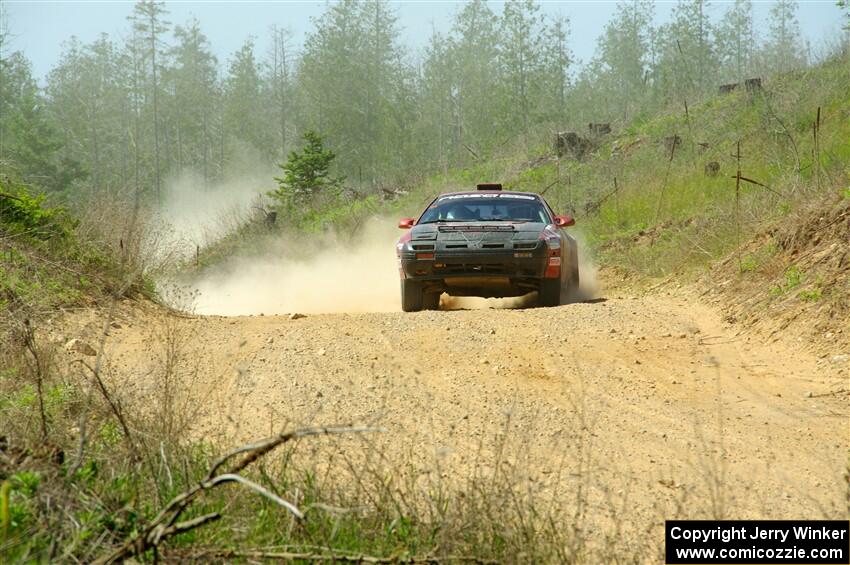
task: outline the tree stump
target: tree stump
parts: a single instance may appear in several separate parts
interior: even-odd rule
[[[611,127],[610,123],[589,123],[588,128],[590,135],[595,136],[600,136],[612,133],[611,132]]]
[[[277,219],[277,211],[273,210],[268,212],[267,213],[265,219],[266,224],[268,228],[272,228],[275,224]]]
[[[747,92],[751,94],[758,92],[762,90],[762,82],[761,78],[755,77],[757,78],[750,78],[745,80],[745,87]]]
[[[682,141],[681,137],[677,135],[667,136],[663,139],[663,144],[668,155],[676,150],[674,149],[681,145]]]
[[[559,157],[570,156],[578,160],[582,159],[590,148],[590,142],[586,139],[580,136],[575,132],[560,132],[556,134],[556,152]]]

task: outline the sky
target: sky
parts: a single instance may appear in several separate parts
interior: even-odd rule
[[[2,0],[5,7],[5,24],[10,33],[9,51],[22,50],[32,63],[35,76],[42,81],[61,55],[63,43],[73,36],[85,43],[93,41],[103,32],[116,39],[122,39],[130,28],[126,18],[133,10],[132,1],[66,1]],[[251,35],[254,39],[258,55],[263,55],[269,48],[268,31],[272,24],[291,29],[297,47],[312,27],[311,20],[322,13],[326,4],[322,1],[206,1],[167,1],[168,19],[172,24],[182,24],[196,17],[223,69],[230,56]],[[580,62],[587,62],[593,55],[597,39],[617,5],[614,1],[588,0],[556,1],[541,1],[544,14],[568,16],[571,23],[571,49]],[[452,1],[390,1],[396,11],[404,42],[415,54],[423,48],[433,30],[445,31],[449,28],[452,16],[463,3]],[[804,37],[809,41],[815,53],[828,41],[839,36],[841,26],[840,13],[834,0],[801,0],[799,4],[798,17]],[[770,1],[755,1],[754,6],[757,34],[766,35]],[[674,1],[657,1],[656,6],[657,24],[668,20]],[[708,5],[712,17],[718,19],[730,2],[717,1]],[[492,6],[495,11],[501,11],[501,2],[493,1]]]

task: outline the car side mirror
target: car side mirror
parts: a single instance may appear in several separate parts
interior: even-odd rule
[[[555,216],[554,220],[557,227],[567,227],[575,225],[575,219],[570,216]]]
[[[399,220],[398,227],[401,229],[408,229],[412,228],[415,224],[415,219],[413,218],[403,218]]]

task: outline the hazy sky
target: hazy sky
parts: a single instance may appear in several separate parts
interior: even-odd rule
[[[32,62],[36,76],[42,79],[59,58],[63,42],[74,35],[84,42],[91,42],[103,31],[115,38],[122,38],[130,28],[126,19],[133,9],[133,1],[66,1],[2,0],[6,7],[7,26],[12,35],[8,50],[22,50]],[[311,19],[321,14],[326,2],[288,1],[173,1],[165,3],[169,12],[168,20],[173,24],[182,24],[193,16],[198,19],[221,65],[225,64],[230,55],[251,35],[255,38],[258,53],[261,57],[268,50],[267,30],[273,24],[291,29],[299,45],[305,33],[312,28]],[[615,1],[553,1],[542,2],[543,12],[554,15],[563,14],[571,20],[571,49],[580,60],[587,61],[592,55],[599,35],[615,8]],[[416,51],[425,44],[432,29],[446,30],[453,15],[461,3],[453,1],[391,1],[397,13],[404,42]],[[823,41],[837,37],[841,26],[840,13],[833,0],[804,0],[799,3],[798,16],[804,35],[816,53]],[[756,30],[762,36],[767,33],[766,20],[771,1],[755,1]],[[657,2],[656,12],[659,23],[667,20],[674,2]],[[720,1],[709,4],[709,11],[716,20],[729,4]],[[493,10],[501,11],[501,2],[492,2]]]

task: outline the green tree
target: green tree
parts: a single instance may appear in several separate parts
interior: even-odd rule
[[[784,72],[805,64],[806,60],[802,43],[800,29],[796,14],[798,4],[792,0],[778,0],[772,4],[769,14],[769,35],[765,50],[765,58],[769,67],[775,71]]]
[[[596,56],[585,76],[585,80],[593,84],[601,96],[594,103],[609,103],[611,112],[617,112],[624,120],[632,117],[642,105],[645,98],[646,88],[646,77],[651,61],[652,22],[654,15],[654,7],[651,2],[635,0],[627,3],[623,2],[618,4],[614,17],[606,26],[599,40]]]
[[[752,15],[752,0],[737,0],[726,10],[715,30],[718,55],[725,75],[724,81],[733,78],[735,82],[740,82],[745,79],[752,67],[755,48],[755,42]]]
[[[417,137],[420,141],[421,154],[446,173],[452,160],[453,95],[455,82],[455,76],[447,37],[437,31],[433,31],[428,44],[425,48],[424,59],[421,68],[418,87],[420,116],[417,125]]]
[[[547,121],[553,121],[560,124],[566,119],[567,113],[566,103],[568,91],[570,87],[570,67],[573,61],[572,54],[568,46],[570,21],[566,18],[560,16],[553,19],[548,25],[541,48],[543,59],[544,71],[541,80],[542,87],[540,112]]]
[[[123,133],[124,111],[126,101],[124,65],[119,51],[106,35],[102,34],[100,38],[88,45],[82,45],[74,38],[65,44],[63,53],[59,62],[49,74],[45,91],[52,120],[61,134],[65,157],[81,162],[90,173],[90,184],[95,191],[115,189],[126,184],[128,174],[125,165],[129,148],[126,137]]]
[[[495,130],[494,123],[502,120],[494,120],[493,109],[499,107],[499,53],[497,40],[499,20],[484,0],[470,0],[459,12],[455,18],[450,41],[454,76],[456,82],[452,89],[453,113],[453,143],[455,152],[468,151],[474,147],[480,152],[496,145],[500,136]]]
[[[269,118],[264,115],[265,103],[263,96],[259,64],[255,57],[253,40],[248,39],[238,51],[231,58],[227,75],[224,82],[224,123],[228,135],[235,137],[236,141],[244,143],[270,158],[275,153],[267,135]]]
[[[500,112],[508,131],[519,131],[528,136],[534,96],[533,85],[539,84],[543,69],[541,45],[543,19],[539,13],[539,6],[532,0],[513,0],[505,3],[501,20],[500,47],[501,76],[505,92],[504,103],[508,106]]]
[[[212,177],[213,145],[213,118],[218,100],[217,58],[211,53],[207,38],[201,31],[197,20],[191,20],[187,25],[175,27],[174,33],[177,43],[169,52],[171,63],[163,77],[170,99],[168,126],[174,139],[174,160],[178,168],[190,167],[202,171],[204,179],[208,180]]]
[[[655,78],[662,94],[668,101],[678,101],[697,98],[713,90],[718,63],[712,38],[713,26],[708,15],[705,0],[681,0],[673,10],[673,20],[660,30],[659,57],[655,74]]]
[[[0,162],[11,165],[22,177],[26,183],[50,191],[57,192],[67,190],[74,180],[86,177],[85,172],[79,162],[62,154],[63,145],[60,134],[54,126],[46,109],[45,101],[33,77],[29,61],[19,52],[14,52],[10,56],[0,59]]]
[[[157,199],[161,198],[160,132],[159,96],[160,87],[159,83],[160,71],[158,59],[163,48],[161,37],[168,29],[169,22],[164,20],[164,16],[168,13],[163,2],[158,2],[151,0],[140,0],[135,4],[133,14],[128,18],[132,23],[134,32],[138,41],[142,43],[142,56],[150,62],[150,76],[152,107],[152,116],[154,144],[154,186]]]
[[[272,36],[272,46],[266,63],[267,69],[266,81],[271,101],[271,112],[277,125],[277,133],[280,159],[286,155],[290,142],[290,131],[294,126],[292,115],[295,108],[295,72],[294,57],[292,43],[292,31],[272,25],[270,32]]]
[[[298,76],[303,111],[301,130],[313,129],[325,132],[338,150],[345,153],[347,170],[374,187],[391,172],[407,167],[396,148],[403,140],[398,133],[406,131],[414,116],[406,100],[410,74],[403,61],[404,53],[399,44],[399,33],[395,15],[385,0],[354,1],[344,0],[329,5],[326,11],[315,21],[316,29],[307,36],[299,67]]]
[[[275,177],[279,188],[269,194],[285,205],[311,203],[319,195],[335,197],[341,189],[345,178],[331,176],[330,168],[336,156],[331,150],[325,148],[321,135],[313,131],[308,131],[303,134],[304,145],[300,151],[291,151],[286,163],[278,165],[284,172],[283,177]]]

